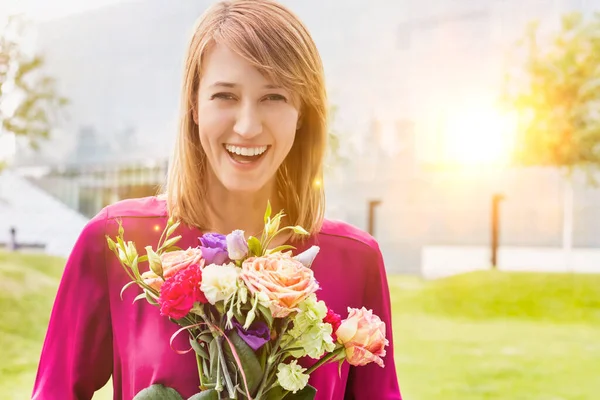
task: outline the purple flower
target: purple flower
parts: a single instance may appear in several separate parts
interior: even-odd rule
[[[265,322],[261,321],[257,321],[253,322],[247,330],[244,330],[241,324],[233,317],[232,323],[238,334],[248,345],[250,347],[255,351],[259,349],[266,343],[270,340],[270,331],[268,326]]]
[[[216,265],[224,264],[228,260],[228,256],[226,240],[226,236],[218,233],[207,233],[200,237],[199,239],[202,252],[202,257],[205,259],[206,265],[213,264],[218,264]]]
[[[240,230],[235,230],[226,237],[228,254],[230,259],[236,261],[244,259],[248,253],[248,245],[246,240],[244,236],[244,231]]]

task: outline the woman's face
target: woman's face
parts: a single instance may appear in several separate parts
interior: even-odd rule
[[[228,191],[254,193],[273,182],[277,171],[293,145],[299,118],[299,106],[293,94],[271,82],[246,60],[225,46],[216,44],[207,53],[202,66],[203,71],[198,91],[197,106],[194,118],[199,127],[200,142],[207,156],[211,172]]]

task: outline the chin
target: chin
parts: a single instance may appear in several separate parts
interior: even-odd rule
[[[249,177],[244,178],[239,178],[229,179],[225,178],[222,182],[229,182],[223,185],[229,192],[244,194],[251,194],[256,193],[262,190],[266,186],[266,182],[261,182],[256,180]]]

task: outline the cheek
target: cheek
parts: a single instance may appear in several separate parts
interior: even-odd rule
[[[231,117],[228,113],[222,110],[217,107],[213,107],[209,105],[200,106],[198,110],[198,125],[201,144],[205,150],[217,146],[216,142],[224,132],[226,132],[228,127],[231,123],[230,121]]]
[[[289,151],[291,148],[295,138],[298,119],[298,111],[290,107],[289,109],[279,110],[269,115],[269,120],[270,130],[273,134],[276,141],[281,150]]]

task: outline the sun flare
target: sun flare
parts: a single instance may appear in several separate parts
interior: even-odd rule
[[[469,166],[478,165],[503,165],[509,162],[514,143],[515,121],[511,115],[502,113],[494,108],[482,105],[456,110],[449,113],[442,126],[443,150],[443,160],[445,164]]]

